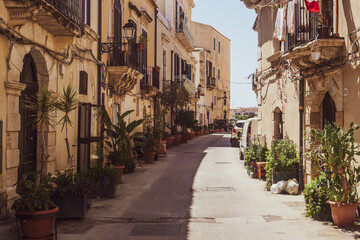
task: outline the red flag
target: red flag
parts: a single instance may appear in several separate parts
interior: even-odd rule
[[[320,12],[320,10],[318,0],[305,0],[306,5],[309,12]]]

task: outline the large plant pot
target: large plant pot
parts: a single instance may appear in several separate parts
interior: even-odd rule
[[[196,136],[200,136],[200,131],[196,131]]]
[[[58,207],[50,210],[30,212],[20,211],[16,211],[16,217],[19,219],[20,227],[22,235],[22,239],[53,239],[56,216],[59,211]]]
[[[328,201],[329,205],[330,203],[332,217],[335,224],[336,225],[342,227],[348,226],[352,226],[353,225],[356,218],[356,210],[360,203],[337,203],[332,201]]]
[[[146,163],[150,163],[151,164],[153,163],[155,158],[156,152],[144,152],[144,159]]]
[[[125,166],[117,166],[113,167],[115,168],[118,174],[117,175],[116,183],[118,184],[122,183],[122,177],[124,170]]]
[[[200,135],[203,135],[204,134],[204,130],[200,130]]]
[[[58,219],[79,218],[84,218],[86,214],[88,209],[87,204],[87,198],[86,194],[81,194],[79,195],[71,195],[59,198],[53,198],[52,201],[58,206],[59,210],[58,216],[57,217]]]
[[[173,144],[174,146],[178,146],[181,142],[182,138],[182,135],[176,135],[174,136],[174,140]]]
[[[173,145],[173,144],[175,137],[171,136],[172,137],[164,137],[165,141],[166,139],[166,144],[167,148],[171,148]]]
[[[166,143],[168,141],[162,141],[161,145],[159,146],[157,150],[159,154],[166,154],[166,146],[167,148]]]
[[[182,138],[181,143],[187,143],[187,142],[189,139],[189,133],[182,133]]]

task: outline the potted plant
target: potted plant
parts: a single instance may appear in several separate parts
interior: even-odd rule
[[[117,186],[116,181],[118,173],[114,166],[107,164],[103,165],[105,166],[98,167],[94,167],[87,170],[83,173],[85,177],[86,178],[90,180],[92,186],[91,190],[91,194],[97,196],[106,198],[110,198],[115,196],[117,188],[115,187]]]
[[[176,138],[169,133],[164,133],[164,137],[163,138],[166,142],[167,148],[171,148],[173,146],[174,138]]]
[[[86,214],[88,209],[88,205],[87,198],[89,192],[90,194],[91,185],[90,181],[85,177],[84,173],[78,172],[74,174],[72,169],[62,171],[57,171],[54,176],[48,174],[48,178],[47,182],[51,185],[50,192],[50,197],[53,202],[58,206],[59,210],[58,218],[83,218]]]
[[[12,208],[15,212],[16,216],[20,223],[20,228],[22,235],[22,239],[53,239],[56,216],[59,210],[57,206],[51,201],[50,196],[49,185],[46,181],[46,178],[40,177],[42,175],[38,172],[29,178],[23,178],[18,181],[16,185],[17,186],[16,191],[20,197],[14,201]]]
[[[269,151],[266,158],[266,164],[265,168],[266,172],[266,187],[269,191],[272,184],[282,180],[287,180],[295,178],[298,179],[299,160],[297,148],[295,144],[291,140],[283,139],[277,142],[273,142]]]
[[[175,122],[175,123],[181,126],[182,128],[182,142],[185,143],[190,139],[190,134],[187,129],[192,127],[194,123],[194,111],[190,110],[185,110],[181,109],[179,110],[178,111],[176,115]]]
[[[180,145],[181,141],[182,141],[182,137],[181,132],[176,131],[174,136],[174,140],[173,145],[176,146]]]
[[[133,110],[124,113],[123,114],[117,113],[117,123],[113,124],[107,112],[105,112],[105,116],[104,120],[105,124],[105,143],[107,148],[106,151],[106,156],[108,163],[114,165],[114,168],[118,171],[118,176],[117,183],[121,183],[121,177],[123,172],[128,173],[133,172],[135,167],[134,158],[135,158],[134,153],[137,147],[142,147],[144,143],[138,142],[134,142],[134,139],[144,134],[140,132],[134,132],[135,129],[143,123],[143,119],[131,121],[128,125],[125,118],[133,112]]]
[[[321,162],[322,170],[326,176],[328,183],[328,192],[329,202],[334,223],[339,226],[346,226],[353,225],[356,217],[356,208],[360,205],[357,190],[357,184],[360,180],[360,168],[357,164],[355,157],[360,155],[360,152],[354,142],[354,132],[360,128],[353,123],[350,124],[350,128],[345,132],[341,130],[341,128],[332,123],[326,123],[324,129],[325,130],[312,130],[312,135],[316,141],[320,142],[317,152]]]
[[[147,36],[145,34],[141,34],[139,37],[138,41],[137,46],[140,50],[142,50],[147,47],[147,43],[148,41]]]
[[[153,163],[156,153],[156,143],[153,132],[153,127],[154,129],[153,123],[153,119],[148,113],[145,118],[144,125],[144,130],[146,138],[146,140],[144,148],[144,159],[146,163]]]

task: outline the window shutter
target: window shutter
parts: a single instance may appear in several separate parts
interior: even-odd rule
[[[88,94],[88,76],[87,72],[83,71],[80,71],[79,84],[79,94],[86,95]]]

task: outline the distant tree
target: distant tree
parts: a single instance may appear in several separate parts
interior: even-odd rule
[[[244,120],[248,119],[248,116],[244,115],[236,115],[234,116],[236,120]]]

